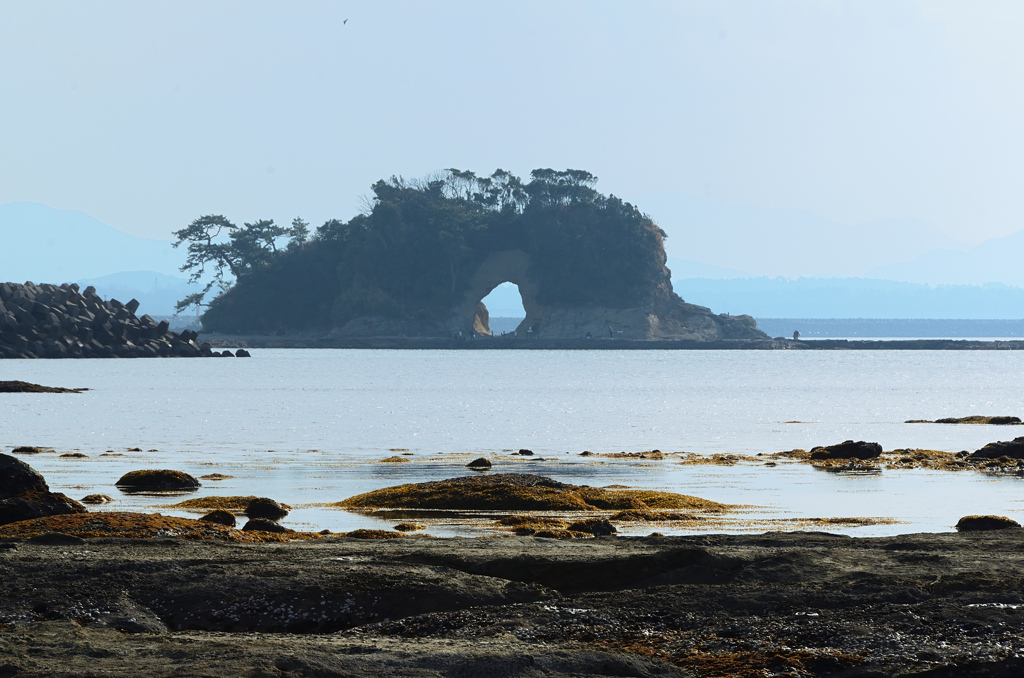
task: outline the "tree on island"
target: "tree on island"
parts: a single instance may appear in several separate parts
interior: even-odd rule
[[[502,169],[486,177],[451,168],[438,176],[416,181],[396,177],[375,182],[367,209],[348,221],[329,220],[309,235],[308,225],[297,219],[286,229],[267,219],[239,227],[220,215],[203,216],[176,233],[175,247],[187,244],[189,256],[182,270],[190,272],[190,282],[207,281],[202,291],[179,302],[179,309],[202,302],[215,285],[220,290],[202,318],[205,326],[226,331],[261,331],[336,326],[358,317],[437,319],[463,299],[473,273],[490,253],[518,249],[530,256],[532,276],[539,283],[541,303],[625,307],[640,304],[665,277],[664,232],[634,205],[593,189],[598,178],[583,170],[534,169],[528,183]]]

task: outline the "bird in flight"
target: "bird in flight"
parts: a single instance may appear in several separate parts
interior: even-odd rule
[[[348,19],[344,19],[346,20],[343,20],[343,25],[346,24],[347,24]]]

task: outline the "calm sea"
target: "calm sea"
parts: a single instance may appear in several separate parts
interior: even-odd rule
[[[261,494],[301,507],[285,522],[294,527],[340,530],[388,523],[310,504],[330,502],[386,485],[463,475],[466,461],[485,455],[501,470],[541,473],[568,482],[598,485],[617,483],[683,492],[723,502],[755,505],[754,517],[787,518],[871,516],[896,518],[904,523],[846,529],[851,535],[947,530],[965,513],[998,513],[1024,521],[1024,482],[1018,477],[925,471],[889,471],[869,477],[826,474],[802,465],[714,467],[579,457],[579,452],[627,452],[766,453],[858,439],[877,441],[885,448],[916,447],[956,451],[1024,435],[1024,428],[903,424],[904,420],[976,414],[1024,414],[1024,353],[935,351],[444,351],[254,350],[252,359],[0,361],[0,378],[91,389],[79,395],[0,394],[0,446],[35,445],[86,453],[86,460],[46,454],[23,458],[47,476],[52,488],[77,498],[93,491],[116,496],[115,509],[148,508],[178,500],[120,495],[112,484],[125,471],[141,468],[175,468],[199,475],[222,472],[233,479],[205,482],[201,494]],[[375,462],[407,450],[410,463],[394,465]],[[432,529],[435,534],[472,533],[474,529],[456,525]],[[522,447],[536,452],[532,459],[508,454]]]

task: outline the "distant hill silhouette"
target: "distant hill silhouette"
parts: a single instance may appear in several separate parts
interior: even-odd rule
[[[33,281],[59,284],[108,275],[124,271],[152,271],[160,274],[181,276],[178,269],[184,259],[183,253],[171,248],[170,241],[140,238],[113,228],[82,212],[56,209],[30,202],[11,202],[0,206],[0,279],[15,282]]]
[[[986,241],[966,251],[939,249],[928,251],[909,261],[879,266],[870,271],[873,277],[912,282],[939,284],[978,284],[996,281],[1007,284],[1024,287],[1024,268],[1021,264],[1024,259],[1024,230],[1011,235]]]

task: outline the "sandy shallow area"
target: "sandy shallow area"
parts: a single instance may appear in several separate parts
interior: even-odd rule
[[[611,537],[566,541],[527,537],[445,539],[410,537],[381,541],[346,538],[272,544],[240,544],[213,540],[40,537],[0,541],[0,676],[848,676],[1019,676],[1024,670],[1024,529],[985,532],[921,534],[865,539],[811,532],[677,537]]]

